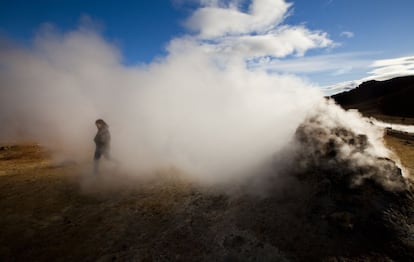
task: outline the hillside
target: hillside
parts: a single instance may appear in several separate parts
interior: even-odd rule
[[[338,104],[347,109],[357,109],[365,115],[376,116],[380,115],[382,119],[389,117],[395,117],[414,118],[414,112],[413,100],[414,96],[414,76],[404,76],[382,81],[371,80],[363,83],[356,88],[348,91],[333,95],[332,97]]]

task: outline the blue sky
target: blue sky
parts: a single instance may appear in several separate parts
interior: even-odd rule
[[[124,65],[132,66],[136,64],[148,63],[167,54],[166,48],[171,40],[187,35],[195,36],[200,43],[216,50],[234,49],[233,55],[237,55],[254,62],[248,66],[264,68],[270,72],[291,73],[301,76],[321,86],[332,85],[346,81],[382,77],[386,71],[393,73],[383,77],[398,75],[401,69],[402,74],[414,72],[412,57],[414,53],[414,36],[412,32],[414,24],[414,1],[410,0],[387,1],[383,0],[309,0],[287,1],[292,4],[281,12],[268,21],[264,17],[278,11],[269,10],[258,12],[261,17],[256,16],[249,8],[254,1],[232,0],[164,0],[142,1],[88,1],[74,0],[70,1],[54,0],[24,1],[18,0],[8,1],[2,0],[0,12],[0,36],[28,46],[39,29],[45,23],[52,24],[63,32],[76,29],[82,17],[89,17],[100,31],[104,38],[121,50]],[[259,45],[264,51],[256,52],[251,45],[246,53],[239,53],[246,49],[246,45],[237,50],[240,45],[238,41],[247,41],[250,45],[254,40],[254,47],[259,44],[258,40],[248,37],[260,35],[266,40],[275,30],[279,33],[294,28],[313,41],[305,46],[296,41],[305,41],[297,38],[276,38],[265,43],[278,45],[284,39],[292,45],[292,51]],[[238,27],[239,14],[252,14],[252,23]],[[220,28],[220,23],[227,22],[227,14],[230,22],[226,28]],[[269,31],[269,21],[275,24]],[[238,13],[233,17],[235,9]],[[254,23],[262,24],[255,27]]]

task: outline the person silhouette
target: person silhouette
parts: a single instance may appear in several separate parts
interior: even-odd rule
[[[109,127],[106,122],[103,119],[99,119],[95,121],[95,124],[98,130],[96,135],[94,138],[94,140],[96,147],[94,155],[94,174],[98,174],[99,172],[99,163],[102,156],[104,156],[106,159],[111,160],[110,151],[110,142],[111,138],[109,130]]]

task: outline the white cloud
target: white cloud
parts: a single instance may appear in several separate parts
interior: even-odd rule
[[[340,68],[333,72],[332,75],[336,76],[343,75],[350,72],[351,70],[352,72],[353,67],[351,66],[344,66]]]
[[[340,33],[340,36],[348,38],[352,38],[354,37],[354,33],[349,31],[344,31]]]
[[[239,1],[231,1],[224,5],[224,1],[200,1],[201,6],[186,22],[186,27],[198,33],[194,38],[199,42],[202,47],[211,52],[216,52],[229,57],[244,59],[271,55],[275,57],[284,57],[290,55],[302,56],[310,49],[331,47],[335,45],[326,32],[309,30],[304,26],[293,26],[281,24],[289,13],[289,9],[292,4],[286,2],[282,0],[252,0],[246,12],[243,12],[240,7]]]
[[[270,57],[266,57],[258,59],[251,64],[250,67],[255,68],[259,67],[271,71],[285,73],[300,73],[298,74],[317,73],[324,72],[337,75],[342,72],[343,74],[351,69],[357,69],[366,68],[370,65],[371,61],[362,57],[370,53],[350,52],[352,53],[341,53],[299,57],[288,59],[277,59]]]
[[[376,60],[369,66],[375,69],[368,72],[370,74],[369,78],[373,79],[377,79],[381,80],[399,76],[410,75],[414,75],[414,56],[407,56],[403,57],[388,59]]]
[[[270,31],[265,34],[257,35],[227,36],[221,38],[216,41],[202,43],[202,46],[209,49],[220,53],[244,58],[265,56],[270,55],[277,57],[284,57],[293,54],[297,56],[303,56],[307,50],[314,48],[328,47],[333,43],[327,37],[326,33],[318,31],[311,31],[301,26],[294,27],[290,26],[282,26],[276,30]]]
[[[374,68],[368,72],[368,76],[360,79],[338,83],[330,86],[323,87],[324,93],[330,94],[342,92],[356,87],[362,83],[366,81],[373,80],[379,80],[377,81],[385,80],[401,76],[414,75],[414,56],[404,56],[406,57],[401,57],[389,59],[385,59],[377,60],[368,64],[367,68]]]
[[[201,0],[200,3],[208,6],[204,6],[195,11],[191,17],[185,23],[188,28],[199,33],[199,38],[208,39],[229,35],[234,35],[254,33],[263,33],[273,28],[280,23],[284,19],[291,4],[287,3],[282,0],[253,0],[250,5],[247,12],[240,11],[237,4],[232,0],[227,6],[219,5],[224,1],[205,1]]]
[[[389,66],[400,65],[412,67],[414,63],[414,56],[405,56],[407,57],[402,57],[389,59],[385,59],[374,61],[371,66],[374,67],[380,67]]]

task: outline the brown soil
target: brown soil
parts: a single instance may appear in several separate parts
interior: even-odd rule
[[[164,171],[151,180],[136,179],[114,172],[95,177],[90,173],[91,167],[90,163],[54,163],[46,150],[33,142],[15,145],[0,145],[0,226],[1,230],[0,245],[0,260],[5,261],[198,261],[210,261],[218,258],[205,255],[214,252],[222,254],[222,261],[287,261],[288,259],[309,261],[300,256],[291,256],[298,250],[289,247],[282,230],[276,242],[284,248],[279,252],[266,241],[272,238],[266,230],[268,224],[254,223],[255,215],[245,216],[241,219],[235,219],[227,210],[233,205],[238,205],[237,201],[212,191],[206,192],[182,180],[175,170]],[[410,172],[414,171],[414,142],[387,135],[386,142],[396,153]],[[253,238],[245,231],[235,230],[233,235],[221,235],[224,225],[227,231],[234,226],[242,228],[244,224],[255,225],[254,231],[260,232]],[[391,261],[377,253],[361,254],[356,259],[360,261]],[[287,239],[293,243],[305,243],[309,250],[303,252],[329,253],[329,250],[319,250],[310,242],[306,244],[306,239]],[[334,254],[323,259],[329,261],[353,261],[345,259],[347,251],[343,250],[344,257],[336,258]],[[275,232],[284,228],[283,225],[274,224]],[[214,228],[214,236],[208,235],[207,228]],[[248,257],[249,250],[256,250],[252,257]],[[296,222],[283,221],[292,227]],[[278,209],[262,211],[274,213]],[[313,227],[310,223],[304,233]],[[228,212],[226,222],[222,219]],[[246,246],[252,249],[241,249]]]
[[[411,178],[414,176],[414,138],[410,133],[410,135],[399,132],[390,133],[385,136],[385,141],[387,145],[400,159],[401,163],[404,167],[408,171]]]
[[[186,185],[170,178],[159,180],[164,182],[147,181],[144,183],[124,177],[119,179],[103,174],[100,178],[89,175],[90,165],[72,163],[54,164],[45,150],[37,144],[0,145],[0,227],[2,231],[0,239],[0,260],[5,261],[110,261],[122,258],[125,253],[130,253],[129,238],[134,237],[136,243],[140,243],[137,248],[150,249],[147,247],[157,241],[155,237],[168,226],[168,215],[175,206],[191,193]],[[145,254],[136,260],[146,260]],[[115,181],[123,180],[122,184]]]

